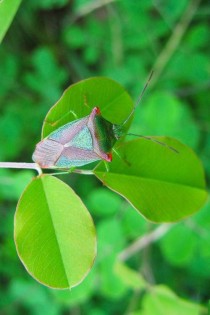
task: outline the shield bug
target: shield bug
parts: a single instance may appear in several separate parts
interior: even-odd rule
[[[112,157],[111,150],[115,143],[123,134],[123,125],[117,125],[110,122],[102,117],[99,107],[94,107],[89,115],[83,118],[70,122],[59,128],[50,134],[44,139],[37,144],[32,159],[42,168],[49,168],[68,169],[74,167],[82,166],[98,160],[103,160],[108,162],[112,162]]]
[[[152,72],[149,78],[143,89],[137,102],[133,109],[125,121],[120,125],[114,124],[104,118],[101,114],[99,107],[94,107],[88,116],[70,122],[58,128],[37,144],[34,152],[32,158],[41,168],[62,169],[69,169],[82,166],[99,160],[103,160],[107,162],[112,162],[112,149],[117,140],[125,134],[124,127],[133,114],[137,106],[140,102],[145,91],[152,76]],[[127,135],[132,135],[145,138],[145,139],[150,140],[163,145],[175,151],[175,149],[151,137],[147,137],[130,133]]]

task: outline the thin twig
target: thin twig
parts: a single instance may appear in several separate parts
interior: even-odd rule
[[[34,163],[17,162],[0,162],[0,168],[8,168],[25,169],[33,169],[37,171],[40,176],[42,173],[42,171],[38,164]]]
[[[154,70],[154,76],[151,85],[155,85],[164,69],[179,45],[181,40],[189,25],[198,7],[201,0],[192,0],[187,7],[183,15],[178,23],[175,28],[171,36],[157,59],[153,68]]]
[[[111,33],[112,40],[111,38],[112,53],[114,64],[117,66],[121,65],[123,60],[123,48],[122,33],[121,20],[116,11],[114,7],[115,6],[107,6],[107,9],[110,17],[109,21]]]
[[[146,234],[135,241],[128,247],[121,252],[118,256],[118,257],[121,261],[125,261],[126,260],[136,253],[140,251],[144,248],[160,239],[162,237],[168,232],[172,225],[173,224],[163,224],[151,232]]]
[[[71,22],[73,23],[78,19],[86,15],[87,15],[103,6],[118,0],[95,0],[93,1],[83,5],[76,13]]]

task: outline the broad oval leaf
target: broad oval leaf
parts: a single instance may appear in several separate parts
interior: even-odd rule
[[[80,283],[92,267],[96,253],[96,241],[95,228],[91,216],[80,199],[69,186],[52,176],[46,175],[42,175],[32,180],[20,198],[15,216],[15,227],[14,234],[17,251],[19,256],[25,267],[32,276],[41,283],[53,288],[57,288],[61,289],[70,288]]]
[[[63,125],[74,120],[84,117],[90,114],[92,108],[96,106],[100,108],[102,116],[106,119],[115,124],[122,124],[130,114],[133,108],[133,103],[129,95],[122,86],[113,80],[103,77],[96,77],[84,80],[72,85],[66,90],[58,101],[49,111],[43,123],[42,139],[58,128]],[[130,126],[128,122],[127,127]]]
[[[109,172],[106,172],[105,166],[102,162],[95,168],[94,173],[104,184],[127,199],[140,213],[148,219],[154,222],[171,222],[180,220],[190,215],[199,210],[207,199],[207,193],[205,189],[205,182],[203,169],[199,160],[193,151],[188,147],[173,138],[161,137],[155,137],[153,138],[163,142],[176,149],[179,153],[174,152],[168,148],[144,139],[137,139],[125,143],[116,148],[118,155],[115,154],[112,163],[109,164]]]

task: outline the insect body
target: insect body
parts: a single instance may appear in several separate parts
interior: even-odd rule
[[[37,163],[42,168],[47,168],[68,169],[88,164],[98,160],[103,160],[108,162],[112,162],[112,157],[111,150],[118,139],[123,135],[125,135],[124,127],[134,113],[135,109],[140,102],[145,91],[152,76],[153,71],[144,87],[136,104],[127,118],[121,125],[114,124],[103,118],[98,107],[94,107],[89,115],[66,124],[51,133],[44,139],[38,143],[32,157],[33,161]],[[172,147],[152,137],[148,137],[141,135],[137,135],[130,133],[129,135],[137,136],[154,142],[160,144],[177,153],[179,152]]]
[[[113,124],[102,117],[98,107],[94,107],[89,115],[83,118],[70,122],[59,128],[50,134],[44,139],[37,144],[32,159],[42,168],[50,168],[67,169],[88,164],[101,159],[111,163],[112,157],[111,150],[115,143],[123,134],[123,126],[119,125]]]

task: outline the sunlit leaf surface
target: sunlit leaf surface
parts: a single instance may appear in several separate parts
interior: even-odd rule
[[[117,148],[119,156],[115,155],[113,161],[109,165],[109,171],[107,172],[102,162],[96,167],[95,174],[105,185],[123,196],[144,216],[148,219],[155,222],[171,222],[179,220],[188,216],[199,210],[203,205],[207,197],[207,193],[205,189],[205,184],[203,168],[198,158],[192,150],[175,139],[163,137],[154,138],[164,142],[176,149],[179,153],[174,152],[167,147],[154,143],[145,139],[139,139],[130,141]]]
[[[24,192],[18,204],[15,219],[15,240],[17,249],[19,256],[29,273],[39,281],[48,286],[55,288],[70,288],[80,283],[89,271],[93,263],[96,253],[96,241],[95,230],[91,216],[79,198],[70,187],[59,180],[51,176],[40,176],[31,182]]]

